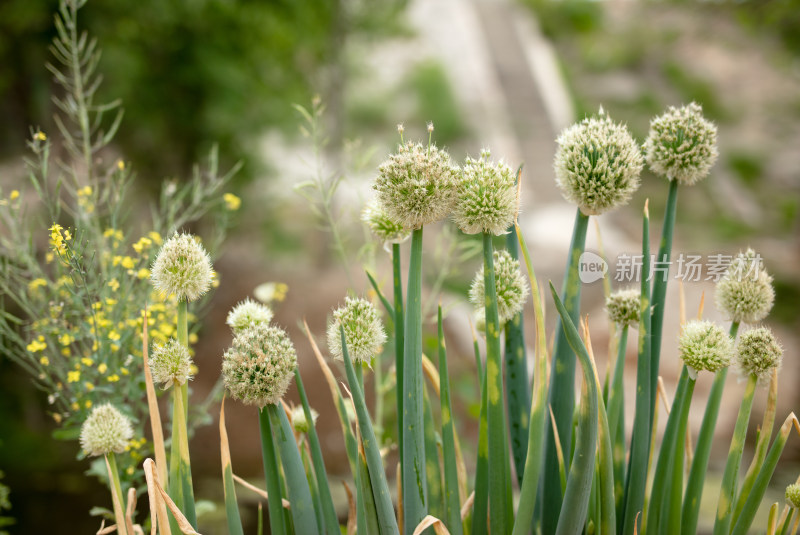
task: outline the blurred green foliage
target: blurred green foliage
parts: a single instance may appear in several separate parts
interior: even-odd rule
[[[83,14],[84,26],[104,50],[99,69],[105,77],[100,97],[104,100],[121,98],[127,114],[116,141],[126,158],[135,162],[141,177],[153,184],[165,177],[180,176],[216,142],[225,167],[244,158],[246,173],[254,173],[252,157],[259,149],[259,134],[268,128],[280,128],[287,133],[294,130],[296,119],[291,103],[308,101],[312,94],[336,91],[341,52],[347,39],[355,35],[374,37],[386,34],[407,0],[384,0],[369,3],[355,0],[261,1],[245,0],[181,0],[177,2],[108,0],[89,3]],[[52,16],[57,6],[56,0],[4,0],[0,5],[0,113],[5,119],[0,126],[0,151],[7,155],[21,152],[30,124],[52,130],[51,79],[43,64],[51,59],[47,47],[54,34]]]

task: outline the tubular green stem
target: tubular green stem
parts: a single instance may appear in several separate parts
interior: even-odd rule
[[[652,317],[651,375],[650,380],[651,403],[650,412],[650,420],[652,421],[655,409],[657,384],[659,372],[661,343],[663,330],[663,323],[666,307],[666,293],[669,277],[668,269],[671,255],[672,241],[676,215],[679,182],[673,178],[670,182],[660,244],[657,258],[657,262],[666,269],[655,269],[651,300],[653,308]]]
[[[565,457],[565,471],[569,468],[569,446],[572,441],[572,423],[575,400],[575,374],[576,358],[569,346],[563,331],[561,318],[557,318],[556,323],[548,401],[553,413],[560,442],[567,450]],[[543,533],[547,534],[555,532],[558,515],[561,508],[562,498],[559,469],[559,463],[555,445],[554,430],[549,418],[546,418],[545,456],[542,493],[542,512],[541,521]],[[568,260],[566,265],[561,297],[572,323],[577,324],[579,315],[581,284],[578,275],[578,264],[580,256],[584,250],[589,218],[577,209]]]
[[[713,535],[729,535],[733,507],[736,496],[737,479],[748,425],[752,407],[757,380],[756,375],[751,375],[748,381],[737,419],[721,486],[716,518]]]
[[[696,381],[690,377],[687,384],[686,392],[680,410],[679,419],[674,446],[674,451],[670,468],[671,478],[667,495],[665,513],[662,517],[662,526],[666,524],[666,529],[661,532],[676,534],[681,533],[681,514],[685,452],[685,439],[689,412]]]
[[[524,473],[527,448],[530,404],[529,382],[525,344],[523,311],[521,311],[505,324],[505,373],[507,381],[506,394],[508,410],[509,436],[518,486],[521,485]],[[512,225],[506,236],[506,248],[512,258],[516,260],[519,256],[519,247],[517,235]]]
[[[286,529],[282,504],[282,496],[277,455],[272,438],[272,428],[267,408],[259,408],[259,419],[262,449],[262,454],[267,490],[269,498],[268,502],[270,533],[277,535],[286,535]]]
[[[624,535],[632,535],[637,529],[637,519],[643,509],[647,478],[651,422],[650,400],[651,396],[650,387],[651,361],[650,357],[651,347],[651,315],[650,286],[647,275],[650,271],[649,218],[647,207],[645,207],[643,219],[642,248],[643,256],[641,276],[641,290],[637,376],[637,387],[635,401],[634,426],[631,442],[631,449],[627,474],[626,488],[621,530]]]
[[[485,369],[481,375],[481,405],[479,419],[478,457],[476,462],[475,481],[474,489],[475,495],[472,513],[472,535],[482,535],[488,533],[488,498],[489,494],[488,483],[488,447],[487,396],[487,375]]]
[[[116,455],[112,452],[108,452],[107,457],[109,463],[112,480],[110,483],[110,490],[115,496],[120,508],[118,511],[116,504],[114,507],[115,516],[120,519],[124,519],[125,502],[123,496],[119,477],[119,473],[116,461]],[[129,535],[127,532],[127,527],[124,522],[120,526],[118,521],[117,527],[119,535]]]
[[[188,302],[185,300],[179,300],[177,308],[177,324],[176,328],[177,332],[177,339],[180,344],[189,349],[188,338]],[[183,398],[184,417],[188,422],[188,381],[179,387]]]
[[[512,519],[507,518],[507,487],[511,482],[506,480],[507,468],[507,450],[505,412],[502,398],[503,386],[499,323],[493,260],[492,235],[484,232],[483,237],[484,265],[485,311],[487,350],[487,401],[489,480],[489,516],[492,535],[510,533]]]
[[[173,399],[173,420],[170,465],[170,495],[192,525],[196,528],[196,519],[190,463],[186,430],[185,409],[183,405],[183,395],[179,384],[175,382],[172,387]]]
[[[403,396],[404,388],[403,376],[404,368],[403,364],[404,346],[404,310],[403,301],[400,245],[395,243],[392,247],[393,281],[394,303],[393,309],[395,356],[396,390],[399,459],[402,466],[403,458],[403,442],[402,438],[403,432]]]
[[[647,514],[646,533],[653,534],[657,533],[662,520],[662,512],[666,512],[665,503],[668,497],[670,474],[677,442],[682,440],[678,432],[679,425],[690,380],[687,367],[683,366],[673,402],[667,421],[659,453],[657,459]]]
[[[404,531],[410,535],[427,514],[427,490],[425,452],[422,365],[421,271],[423,228],[413,230],[412,237],[406,304],[406,320],[404,324],[403,383],[403,426],[402,433],[403,449],[402,476]]]
[[[682,534],[687,535],[696,535],[699,511],[711,449],[715,429],[728,369],[724,368],[716,373],[709,395],[698,437],[687,483],[682,512]],[[738,331],[739,323],[735,321],[730,328],[730,336],[735,339]]]
[[[608,410],[609,432],[611,437],[616,437],[618,424],[622,419],[622,415],[624,400],[624,390],[623,388],[624,368],[629,327],[627,324],[622,327],[618,344],[618,353],[613,372],[608,399]]]
[[[442,310],[440,304],[438,310],[438,347],[440,386],[440,404],[442,428],[442,447],[444,466],[444,479],[445,485],[444,489],[445,519],[450,532],[454,535],[462,535],[463,529],[460,514],[460,502],[456,461],[455,437],[450,394],[449,377],[445,341],[442,322]]]

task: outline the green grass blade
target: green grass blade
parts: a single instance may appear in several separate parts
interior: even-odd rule
[[[776,368],[772,374],[769,388],[767,405],[758,434],[755,453],[742,484],[732,520],[734,526],[753,487],[756,478],[766,457],[773,429],[776,412],[778,385],[778,372]]]
[[[317,484],[317,480],[310,457],[310,453],[302,439],[298,444],[301,458],[311,494],[314,512],[316,516],[317,525],[321,528],[325,528],[326,524],[323,515],[323,511],[322,504],[320,500],[319,490]],[[320,534],[327,532],[321,529]]]
[[[647,277],[650,271],[649,216],[646,202],[643,215],[641,291],[637,372],[637,385],[635,403],[634,423],[626,484],[625,498],[621,529],[623,535],[632,535],[637,529],[637,520],[643,509],[647,477],[652,415],[651,406],[651,361],[650,357],[651,347],[651,316],[650,285]]]
[[[670,181],[659,250],[656,258],[657,264],[653,274],[653,284],[651,302],[653,308],[651,329],[652,333],[650,391],[651,396],[650,419],[652,421],[655,408],[656,391],[659,372],[661,344],[663,329],[663,324],[666,308],[666,293],[669,277],[668,269],[670,261],[677,206],[678,188],[678,181],[674,179]]]
[[[533,385],[533,398],[530,411],[527,448],[524,473],[520,487],[520,496],[516,519],[512,535],[524,535],[530,533],[532,525],[541,471],[542,459],[544,455],[544,433],[546,421],[546,407],[548,394],[546,381],[547,347],[544,312],[539,286],[531,263],[529,251],[519,228],[516,224],[515,229],[520,245],[531,287],[531,299],[533,304],[536,329],[536,352]]]
[[[280,478],[277,454],[274,445],[270,419],[266,408],[260,408],[259,413],[259,418],[263,460],[267,491],[269,497],[268,502],[270,533],[276,535],[282,535],[287,534],[282,503],[282,487]]]
[[[269,404],[267,408],[280,453],[280,457],[287,486],[291,514],[295,531],[299,533],[319,533],[319,528],[313,508],[313,502],[308,481],[296,442],[289,422],[284,409],[274,404]]]
[[[552,408],[557,430],[561,444],[567,447],[571,444],[572,422],[575,400],[575,355],[568,345],[561,324],[563,320],[557,317],[555,331],[555,339],[552,356],[553,360],[549,389],[549,404]],[[543,514],[541,520],[543,533],[552,533],[555,529],[562,501],[562,497],[553,426],[547,420],[546,425],[546,439],[543,481]],[[578,264],[580,256],[584,250],[589,217],[577,210],[561,295],[570,319],[575,325],[578,321],[580,303],[581,285],[578,275]],[[569,463],[568,455],[565,461]]]
[[[749,531],[750,527],[771,479],[773,474],[793,427],[800,433],[800,427],[794,413],[791,413],[782,426],[762,466],[750,492],[737,522],[730,535],[746,535]]]
[[[728,367],[716,372],[709,395],[698,437],[686,487],[682,512],[682,534],[691,535],[696,534],[700,506],[713,438],[725,383],[728,371]],[[730,337],[735,338],[738,331],[739,323],[732,323],[730,330]]]
[[[489,449],[488,442],[488,429],[487,410],[488,400],[486,378],[486,373],[484,369],[481,384],[481,404],[479,421],[478,457],[476,462],[475,481],[474,490],[475,494],[472,511],[472,535],[482,535],[488,533],[488,505],[489,493],[488,470],[488,453]]]
[[[748,381],[737,418],[722,481],[713,535],[729,535],[734,501],[736,497],[737,481],[746,434],[751,412],[757,379],[753,374]]]
[[[219,424],[221,449],[221,460],[223,476],[223,486],[228,532],[232,535],[243,535],[242,524],[237,502],[233,477],[227,431],[225,425],[224,402],[223,398],[220,411],[220,417]]]
[[[503,383],[498,312],[493,257],[492,235],[484,232],[483,241],[485,302],[487,357],[486,371],[487,401],[489,480],[489,514],[491,533],[503,535],[510,532],[513,520],[507,516],[507,504],[508,487],[511,483],[507,478],[508,447],[506,429],[506,419],[503,398]]]
[[[506,381],[507,379],[506,392],[508,411],[509,437],[516,475],[517,483],[521,486],[524,473],[527,449],[530,403],[529,383],[525,345],[523,312],[521,311],[505,324],[505,351],[504,360]],[[513,259],[518,259],[518,238],[512,226],[506,236],[506,248]]]
[[[326,530],[329,535],[339,535],[339,524],[332,498],[318,436],[315,427],[312,423],[307,433],[313,466],[316,477],[317,485],[324,523]],[[295,377],[298,393],[305,413],[306,421],[313,422],[311,411],[300,373],[299,368],[295,368]]]
[[[444,494],[445,512],[444,519],[451,534],[456,535],[461,535],[463,532],[460,514],[461,505],[460,501],[456,457],[454,423],[452,419],[452,409],[450,396],[449,377],[445,341],[442,323],[441,303],[438,308],[438,347],[440,386],[441,423],[442,444],[444,467]]]
[[[404,384],[403,377],[404,367],[403,363],[404,347],[404,312],[402,282],[400,245],[395,243],[392,247],[393,281],[394,303],[393,309],[395,356],[396,390],[396,402],[398,431],[397,438],[400,462],[402,466],[403,457],[403,402]]]
[[[556,535],[573,535],[582,532],[585,524],[594,471],[596,450],[598,439],[598,424],[599,412],[598,401],[601,397],[595,377],[594,368],[588,353],[566,308],[559,298],[551,282],[550,289],[560,317],[567,342],[577,355],[583,370],[583,381],[581,402],[575,440],[575,448],[569,470],[566,489],[557,524]]]
[[[386,476],[384,470],[378,443],[373,430],[361,387],[358,381],[347,349],[343,327],[340,327],[340,331],[343,354],[348,381],[356,411],[369,474],[369,479],[372,489],[381,534],[395,534],[399,533]]]
[[[421,272],[423,228],[413,230],[412,236],[406,304],[406,319],[404,325],[403,381],[402,474],[404,529],[410,535],[427,514],[427,489],[424,438],[424,423],[422,357]]]

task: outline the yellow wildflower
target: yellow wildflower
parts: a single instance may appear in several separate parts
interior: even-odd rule
[[[158,232],[152,231],[148,233],[148,237],[155,243],[158,245],[162,245],[162,240],[161,236]]]
[[[91,391],[95,388],[94,384],[88,381],[87,380],[84,384],[85,387],[87,391]]]
[[[37,131],[33,136],[35,140],[44,141],[48,138],[47,137],[43,132],[39,131]]]
[[[120,379],[119,375],[115,374],[112,374],[106,379],[110,382],[118,382]]]
[[[58,413],[53,413],[52,416],[54,420],[57,424],[60,424],[62,420],[62,415]]]
[[[102,363],[98,365],[97,369],[100,374],[105,374],[105,373],[107,370],[107,365],[104,363]]]
[[[18,190],[12,190],[9,197],[12,201],[17,199],[18,198],[20,194]]]
[[[49,359],[48,357],[44,356],[40,358],[40,364],[43,366],[47,366],[50,364]]]
[[[69,333],[64,333],[66,334],[63,334],[58,337],[59,341],[63,346],[67,346],[71,344],[74,340],[74,336],[73,338]]]
[[[84,357],[80,359],[81,363],[85,366],[90,367],[94,364],[94,362],[91,358],[87,357]]]
[[[125,168],[125,162],[121,159],[117,161],[117,168],[121,171],[123,171]]]
[[[152,240],[146,237],[142,237],[132,246],[135,251],[141,255],[142,251],[148,248],[152,245]]]
[[[62,348],[61,353],[64,356],[69,356],[71,355],[71,351],[67,346],[66,348]]]
[[[92,187],[87,185],[82,188],[80,188],[77,192],[79,196],[85,196],[83,197],[90,196],[92,193]]]
[[[223,197],[227,210],[234,211],[238,210],[241,204],[241,199],[235,195],[231,193],[224,193]]]
[[[47,348],[47,344],[43,342],[43,338],[41,336],[39,340],[35,340],[31,342],[27,345],[27,350],[33,353],[37,352],[42,351]]]
[[[136,274],[139,279],[145,279],[150,277],[150,270],[146,268],[142,268],[138,270],[137,274]]]
[[[122,258],[121,263],[122,267],[126,269],[130,269],[134,268],[135,264],[134,260],[130,257],[126,256]]]
[[[110,307],[112,307],[117,304],[118,301],[116,299],[108,298],[105,301],[106,305]]]
[[[117,331],[113,330],[109,332],[108,337],[110,340],[115,341],[119,340],[121,338],[120,334]]]
[[[47,285],[47,281],[43,278],[36,278],[28,284],[29,290],[33,291],[40,287],[43,287]]]
[[[80,407],[77,402],[73,402],[71,405],[71,409],[74,411],[78,411]]]
[[[84,407],[87,409],[91,408],[92,404],[93,403],[89,400],[88,400],[84,403]]]
[[[108,286],[115,292],[118,290],[120,285],[116,278],[115,278],[108,282]]]
[[[80,371],[69,371],[67,375],[67,382],[70,383],[74,383],[79,381],[80,379]]]
[[[126,367],[122,367],[121,366],[120,371],[124,377],[125,376],[129,375],[130,372],[129,371]]]

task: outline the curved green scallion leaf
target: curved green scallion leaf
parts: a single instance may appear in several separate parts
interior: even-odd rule
[[[344,328],[340,326],[340,333],[343,352],[343,357],[361,434],[368,471],[369,480],[375,505],[380,534],[399,534],[397,523],[377,440],[374,433],[362,391],[347,349]]]
[[[263,460],[267,491],[269,496],[268,503],[270,532],[279,535],[287,534],[282,503],[282,487],[280,478],[277,453],[274,446],[272,431],[272,427],[267,409],[264,407],[259,410],[259,418]]]
[[[289,500],[291,504],[290,511],[296,533],[319,533],[319,528],[313,508],[313,500],[303,464],[289,421],[283,408],[273,404],[268,404],[267,409],[272,426],[273,433],[276,438],[287,486]]]
[[[567,343],[562,326],[563,319],[556,318],[555,337],[552,355],[553,361],[549,389],[549,403],[554,416],[556,431],[562,446],[568,448],[572,441],[572,423],[575,400],[575,355]],[[552,533],[555,529],[563,497],[560,486],[559,464],[556,450],[553,425],[547,419],[546,426],[545,459],[544,463],[541,525],[543,533]],[[577,209],[570,249],[564,276],[564,283],[561,295],[570,319],[574,324],[578,322],[581,290],[581,283],[578,276],[579,260],[584,250],[589,217]],[[565,455],[566,468],[569,468],[569,456]]]
[[[577,355],[583,370],[583,381],[581,402],[575,440],[575,448],[570,466],[564,498],[558,519],[556,535],[574,535],[582,532],[585,525],[593,479],[598,438],[599,399],[601,399],[592,362],[574,324],[570,318],[566,308],[559,298],[551,282],[550,289],[561,319],[567,342]]]

